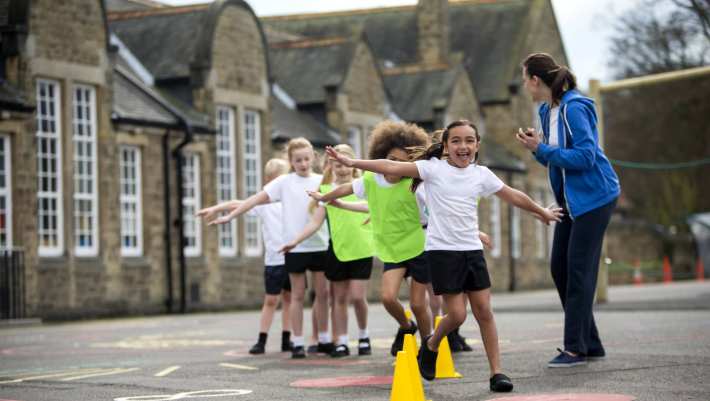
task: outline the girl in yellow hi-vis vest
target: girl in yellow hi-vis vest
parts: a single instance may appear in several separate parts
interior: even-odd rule
[[[367,326],[368,310],[366,297],[367,283],[371,276],[373,251],[371,226],[365,223],[367,216],[351,211],[338,208],[332,205],[322,206],[314,202],[311,206],[311,219],[302,232],[282,248],[282,252],[288,252],[319,229],[327,217],[331,240],[328,252],[325,275],[331,281],[333,292],[333,326],[337,344],[330,356],[337,357],[349,356],[350,352],[348,347],[347,312],[348,301],[352,300],[359,328],[358,355],[371,355],[371,348]],[[359,171],[335,161],[329,161],[324,170],[320,191],[327,192],[332,188],[350,184],[354,178],[359,177]],[[350,146],[342,144],[335,147],[339,152],[355,157],[354,152]],[[352,196],[348,201],[357,201],[356,197]]]

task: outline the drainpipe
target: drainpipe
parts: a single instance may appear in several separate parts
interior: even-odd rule
[[[170,152],[169,147],[170,131],[167,129],[162,141],[163,165],[164,166],[163,173],[164,207],[164,235],[163,235],[165,254],[165,262],[167,285],[167,297],[165,301],[165,305],[168,313],[172,313],[174,301],[173,292],[172,262],[171,231],[172,222],[170,202],[170,196],[171,192],[170,187],[169,165],[170,161]]]
[[[176,227],[179,234],[178,253],[178,260],[180,271],[180,313],[186,313],[187,309],[186,296],[186,260],[184,252],[185,243],[182,199],[184,191],[183,187],[182,168],[183,156],[181,152],[182,148],[191,142],[193,138],[193,133],[192,128],[186,120],[180,118],[182,124],[184,128],[185,135],[183,139],[172,152],[176,165],[177,204],[178,210],[177,212]]]

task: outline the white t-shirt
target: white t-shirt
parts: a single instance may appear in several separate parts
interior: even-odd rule
[[[495,174],[485,167],[473,164],[465,168],[454,167],[444,160],[434,158],[415,162],[426,192],[426,201],[429,212],[429,220],[427,229],[425,250],[444,250],[467,251],[484,249],[479,237],[477,206],[479,197],[486,197],[497,192],[503,188],[504,184]]]
[[[282,201],[283,225],[283,241],[288,242],[296,238],[310,220],[309,205],[312,199],[307,195],[306,190],[317,191],[323,176],[316,174],[312,174],[308,177],[302,177],[293,172],[276,178],[264,187],[264,191],[268,194],[271,202]],[[327,251],[329,236],[326,224],[323,224],[313,235],[302,242],[290,252],[296,253]]]
[[[551,108],[549,117],[550,121],[549,129],[550,133],[548,143],[549,141],[549,145],[555,146],[559,146],[558,133],[558,126],[560,110],[559,106]]]
[[[427,225],[428,219],[428,212],[426,204],[426,196],[425,191],[422,185],[419,185],[415,193],[416,202],[419,209],[420,219],[421,226]],[[367,199],[363,177],[360,177],[352,181],[353,192],[359,199]],[[375,181],[378,186],[387,188],[393,186],[394,184],[388,182],[384,176],[384,175],[375,173],[374,175]]]
[[[285,243],[283,240],[283,229],[282,204],[278,202],[267,204],[259,205],[250,210],[247,214],[259,217],[261,224],[261,228],[265,251],[264,260],[265,266],[276,266],[285,264],[284,254],[278,252]]]

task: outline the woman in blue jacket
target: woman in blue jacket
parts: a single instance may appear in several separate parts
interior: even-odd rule
[[[562,221],[556,225],[551,256],[551,272],[565,312],[564,349],[548,363],[548,367],[569,367],[586,363],[588,359],[605,357],[605,352],[594,321],[592,310],[604,233],[608,225],[620,191],[618,178],[600,147],[594,102],[577,91],[576,78],[567,67],[558,65],[549,54],[537,53],[527,57],[522,64],[523,85],[535,102],[542,102],[539,109],[542,133],[529,128],[516,134],[517,141],[534,153],[536,160],[548,168],[549,180],[557,202],[564,209],[565,215]]]

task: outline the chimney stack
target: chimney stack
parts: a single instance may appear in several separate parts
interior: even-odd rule
[[[417,8],[418,48],[419,62],[426,64],[434,64],[443,63],[448,64],[449,54],[449,34],[450,36],[448,0],[419,0]]]

